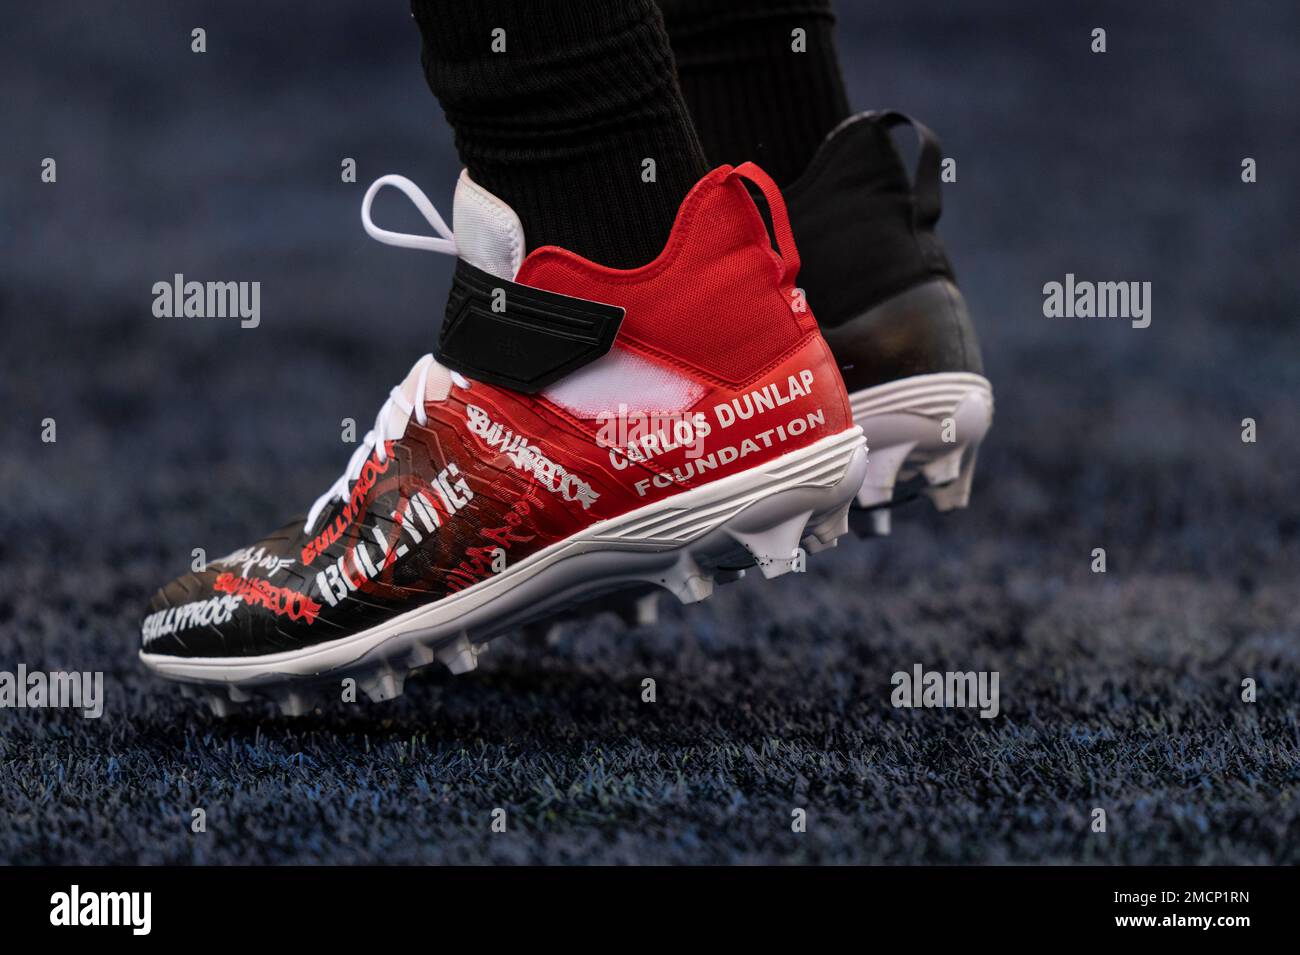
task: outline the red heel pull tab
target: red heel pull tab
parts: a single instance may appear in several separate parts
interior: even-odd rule
[[[765,198],[771,218],[780,257],[784,264],[783,281],[793,282],[800,268],[800,261],[784,200],[777,185],[768,174],[752,162],[746,162],[733,169],[734,174],[746,179],[759,188]]]

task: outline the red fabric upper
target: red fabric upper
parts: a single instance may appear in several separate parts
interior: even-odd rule
[[[608,386],[623,407],[616,422],[582,418],[541,394],[529,395],[479,382],[451,387],[446,399],[426,402],[427,424],[411,421],[400,439],[386,444],[386,461],[369,460],[347,498],[306,531],[294,524],[260,541],[254,562],[269,554],[276,578],[246,582],[221,562],[177,580],[156,595],[144,627],[145,648],[156,654],[235,656],[299,647],[359,631],[422,604],[486,583],[498,572],[601,521],[757,467],[853,427],[847,396],[832,355],[795,286],[798,261],[781,197],[768,177],[750,164],[719,168],[702,179],[683,202],[668,243],[654,263],[629,271],[609,269],[557,248],[537,248],[523,263],[518,282],[624,307],[625,317],[614,346],[673,369],[690,386],[679,391],[689,408],[640,408],[633,384]],[[745,186],[747,180],[761,188],[770,210],[777,251]]]
[[[578,523],[612,517],[664,497],[752,467],[852,427],[852,416],[837,366],[795,282],[799,264],[783,201],[772,179],[749,163],[739,167],[722,166],[705,176],[684,199],[663,252],[651,263],[632,270],[611,269],[554,246],[535,249],[525,260],[515,280],[526,285],[624,307],[626,313],[615,345],[688,376],[703,386],[703,394],[682,417],[705,422],[709,433],[693,448],[668,449],[640,460],[602,439],[604,421],[581,419],[547,400],[479,383],[462,400],[489,408],[504,428],[535,437],[564,468],[589,477],[599,501],[578,517]],[[774,246],[745,181],[758,185],[768,204],[778,249]],[[754,393],[774,397],[773,407],[755,407]],[[618,399],[636,413],[638,396],[630,392]],[[702,457],[716,465],[705,469],[696,464]],[[737,447],[745,452],[727,461]]]
[[[783,244],[783,256],[772,249],[765,225],[737,170],[725,165],[704,176],[683,201],[666,246],[653,262],[632,270],[610,269],[554,246],[538,248],[526,258],[515,281],[577,297],[623,306],[626,310],[618,345],[655,357],[723,385],[739,387],[755,380],[817,327],[810,311],[792,311],[797,262],[792,239]],[[784,205],[774,187],[767,197],[774,219],[785,221]]]

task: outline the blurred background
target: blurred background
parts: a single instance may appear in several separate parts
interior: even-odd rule
[[[363,235],[357,210],[368,182],[391,171],[412,177],[447,215],[459,166],[441,113],[420,73],[418,33],[404,3],[73,3],[11,10],[0,45],[0,668],[106,670],[108,707],[98,722],[60,711],[0,711],[0,860],[8,862],[1300,862],[1300,608],[1297,604],[1300,176],[1300,8],[1288,3],[954,4],[937,1],[839,3],[839,47],[854,108],[901,108],[934,127],[957,166],[940,227],[979,328],[998,407],[968,512],[939,517],[918,503],[895,515],[893,538],[841,544],[800,578],[733,586],[690,612],[668,606],[661,625],[625,633],[604,617],[544,653],[497,641],[477,675],[415,679],[402,700],[285,721],[269,709],[222,722],[145,675],[135,658],[140,616],[151,590],[189,565],[192,547],[223,555],[304,509],[346,464],[339,420],[368,424],[389,390],[434,343],[452,266],[449,259],[381,246]],[[912,666],[1000,671],[1003,715],[891,709],[889,675]],[[152,317],[153,285],[179,272],[199,280],[261,281],[261,324]],[[1043,317],[1043,284],[1070,273],[1084,280],[1152,282],[1152,324]],[[401,197],[384,195],[375,216],[390,229],[425,230]],[[487,814],[501,804],[518,824],[489,836]],[[208,837],[189,833],[190,808],[209,806]],[[790,833],[790,808],[809,809],[809,833]],[[643,677],[658,679],[660,703],[638,702]],[[1095,806],[1108,809],[1109,833],[1089,832]],[[1093,27],[1107,29],[1107,53],[1089,52]],[[1240,702],[1244,678],[1259,681],[1259,703]],[[1094,547],[1107,549],[1107,574],[1089,572]],[[192,28],[207,30],[207,53],[190,52]],[[342,159],[356,159],[357,183],[340,182]],[[42,419],[57,420],[57,443],[41,443]],[[57,160],[57,183],[41,182],[43,158]],[[1257,420],[1258,442],[1241,442],[1244,417]],[[1257,160],[1258,182],[1242,183],[1243,158]]]

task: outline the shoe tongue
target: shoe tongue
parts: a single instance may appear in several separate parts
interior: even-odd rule
[[[453,226],[459,257],[480,269],[497,277],[512,281],[522,264],[526,250],[522,226],[518,217],[509,205],[473,181],[466,170],[461,173],[454,197]]]
[[[453,227],[459,256],[478,268],[500,278],[513,280],[522,264],[525,252],[524,232],[519,218],[509,205],[474,182],[466,171],[462,171],[455,194],[453,210]],[[451,381],[448,370],[434,362],[428,377],[424,398],[426,402],[444,400],[449,393]],[[388,434],[402,434],[411,416],[393,404],[388,413]],[[411,369],[399,388],[401,394],[413,405],[418,403],[415,392],[419,370],[419,363]]]
[[[444,400],[449,393],[451,385],[450,372],[434,361],[428,375],[425,390],[424,403]],[[388,434],[393,435],[403,434],[411,416],[394,403],[388,410],[386,426]],[[421,363],[417,363],[398,387],[400,392],[413,407],[420,403],[416,396],[417,380]]]
[[[478,268],[500,278],[513,280],[523,261],[525,249],[523,229],[519,219],[510,206],[474,182],[466,171],[462,171],[454,197],[453,226],[459,256]],[[434,362],[428,377],[424,398],[426,402],[443,400],[450,393],[451,380],[448,370]],[[388,413],[388,434],[402,434],[411,416],[393,404]],[[411,405],[418,404],[415,392],[419,370],[419,363],[411,369],[398,389]]]

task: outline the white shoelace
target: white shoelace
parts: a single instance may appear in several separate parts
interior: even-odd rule
[[[361,214],[363,226],[370,236],[386,244],[452,255],[458,254],[455,237],[427,196],[410,180],[403,176],[390,174],[381,177],[371,184],[363,199]],[[425,397],[429,375],[437,364],[432,354],[425,354],[411,369],[417,372],[412,402],[408,399],[399,386],[395,386],[380,409],[373,428],[364,436],[339,479],[313,503],[304,525],[304,533],[310,533],[320,515],[333,499],[346,500],[351,483],[358,479],[372,452],[380,465],[387,460],[387,442],[400,438],[412,415],[420,426],[426,425]],[[394,232],[380,228],[372,222],[370,211],[374,197],[386,184],[395,187],[409,198],[440,237]],[[470,381],[455,371],[447,370],[452,383],[467,391],[471,386]],[[397,431],[391,420],[394,408],[402,413],[402,431]]]

